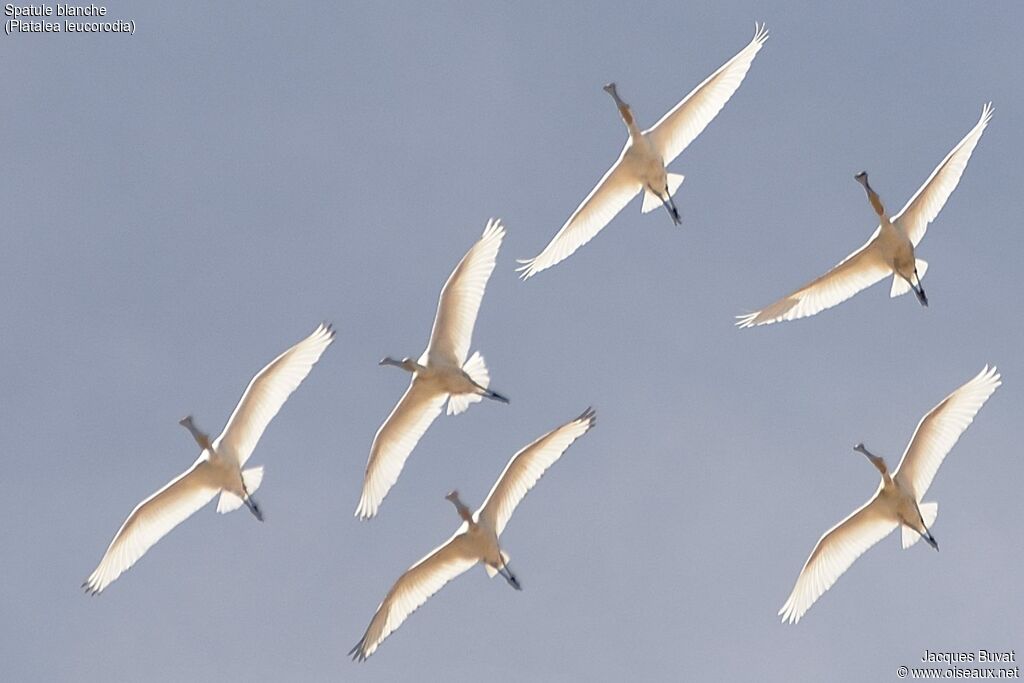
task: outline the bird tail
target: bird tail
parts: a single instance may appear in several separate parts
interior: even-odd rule
[[[246,489],[251,496],[259,487],[262,481],[264,470],[264,466],[259,466],[242,471],[242,478]],[[227,490],[222,490],[217,508],[218,513],[225,513],[230,512],[242,506],[243,502],[242,498]]]
[[[488,387],[490,379],[488,370],[481,354],[477,350],[465,363],[462,368],[477,385],[485,389]],[[449,396],[446,414],[451,415],[456,415],[468,409],[469,405],[482,400],[482,395],[476,394],[458,394]]]
[[[492,578],[499,573],[499,569],[485,563],[484,566],[486,571],[489,578]],[[502,564],[507,567],[510,557],[506,552],[502,550],[500,552],[502,560]]]
[[[937,516],[938,503],[934,502],[928,502],[919,504],[919,509],[925,525],[929,530]],[[905,525],[901,525],[901,539],[903,549],[907,549],[921,539],[921,535],[913,529]]]
[[[911,290],[910,284],[898,274],[894,274],[890,293],[890,297],[893,298],[905,294]],[[928,266],[927,262],[921,259],[916,259],[915,264],[917,271],[917,276],[919,281],[923,278]]]
[[[662,199],[648,189],[645,189],[644,198],[642,208],[642,213],[647,213],[661,207],[663,203]],[[673,196],[681,185],[684,179],[682,174],[667,173],[667,180],[669,197]]]

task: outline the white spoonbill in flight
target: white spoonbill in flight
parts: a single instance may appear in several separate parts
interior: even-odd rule
[[[755,36],[748,45],[698,86],[648,130],[641,131],[629,106],[619,96],[614,82],[603,87],[611,95],[628,130],[629,137],[618,159],[578,207],[543,251],[533,259],[519,261],[523,264],[518,270],[524,280],[562,261],[588,242],[602,229],[640,192],[645,192],[642,212],[647,213],[661,206],[665,207],[676,225],[680,224],[680,217],[672,198],[684,179],[683,175],[666,172],[666,168],[704,129],[717,115],[741,84],[753,60],[769,35],[764,25],[755,25]]]
[[[891,476],[884,459],[871,453],[860,443],[853,450],[865,455],[881,474],[881,483],[872,499],[824,534],[818,542],[803,567],[791,593],[779,612],[784,622],[796,623],[819,597],[846,571],[859,556],[899,526],[901,530],[902,547],[907,549],[923,537],[937,551],[938,547],[930,529],[937,515],[937,502],[921,502],[943,460],[972,421],[976,414],[1001,383],[997,369],[986,366],[978,375],[954,391],[921,419],[897,469]]]
[[[253,377],[220,435],[213,441],[193,424],[191,416],[181,419],[180,424],[188,429],[202,450],[190,468],[135,507],[116,534],[97,567],[82,585],[88,593],[98,594],[139,560],[157,541],[219,494],[217,511],[221,513],[232,511],[245,504],[257,519],[263,520],[262,512],[252,497],[262,481],[263,467],[243,468],[267,426],[293,391],[299,386],[334,338],[334,332],[329,325],[321,324],[312,334],[280,355]]]
[[[373,654],[385,638],[400,626],[406,618],[446,584],[478,563],[483,563],[489,577],[500,573],[513,588],[521,591],[521,584],[508,568],[509,555],[500,548],[499,538],[517,506],[550,466],[554,464],[575,440],[592,428],[596,420],[594,411],[589,409],[576,419],[549,432],[521,450],[512,457],[480,508],[472,513],[460,499],[457,491],[453,491],[445,497],[454,504],[463,523],[450,539],[410,567],[394,584],[378,607],[364,635],[349,653],[356,661],[364,661]]]
[[[913,289],[923,307],[928,304],[921,282],[927,267],[926,261],[915,258],[915,250],[925,234],[928,224],[934,220],[958,184],[972,154],[992,115],[992,106],[990,102],[983,107],[979,121],[936,168],[903,209],[894,217],[890,218],[877,194],[869,185],[866,171],[858,174],[854,178],[862,184],[880,221],[879,226],[866,243],[825,274],[784,298],[759,311],[737,316],[737,325],[742,328],[807,317],[838,304],[888,276],[893,275],[890,297],[897,297]]]
[[[362,519],[373,517],[390,489],[397,480],[406,460],[426,430],[436,418],[447,399],[447,415],[459,414],[484,396],[508,404],[508,399],[488,388],[490,379],[483,357],[477,351],[467,360],[473,330],[486,285],[492,273],[505,232],[500,220],[492,219],[487,224],[482,236],[464,256],[446,282],[441,292],[432,332],[426,349],[417,361],[407,357],[400,361],[386,356],[379,365],[393,365],[413,374],[409,387],[377,432],[372,443],[359,502],[355,514]]]

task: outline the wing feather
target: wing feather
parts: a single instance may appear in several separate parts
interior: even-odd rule
[[[355,515],[362,519],[368,519],[376,514],[382,501],[399,476],[407,458],[429,426],[438,416],[448,394],[435,392],[414,376],[408,388],[391,413],[378,430],[372,443],[359,502]]]
[[[898,525],[898,521],[886,514],[877,495],[825,533],[819,540],[800,573],[791,594],[779,611],[783,622],[797,623],[818,598],[845,572],[860,555],[894,530]]]
[[[520,260],[521,265],[517,270],[524,280],[562,261],[588,242],[610,222],[642,189],[640,183],[633,180],[623,167],[625,148],[619,158],[572,214],[556,235],[540,254],[532,259]]]
[[[490,526],[499,537],[517,506],[551,465],[580,437],[592,428],[596,422],[596,413],[589,407],[584,413],[574,420],[551,431],[516,453],[510,460],[489,493],[478,514],[480,522]]]
[[[155,543],[212,499],[220,489],[204,452],[202,456],[188,469],[135,507],[112,540],[99,564],[82,585],[87,591],[94,594],[102,592],[105,588],[139,560]]]
[[[278,412],[287,399],[308,375],[311,369],[334,339],[334,332],[329,325],[321,324],[312,334],[277,357],[253,377],[228,421],[223,431],[213,444],[215,451],[222,454],[230,453],[236,457],[240,467],[245,464],[269,423]]]
[[[893,477],[901,486],[913,492],[917,501],[921,501],[944,459],[973,420],[977,413],[996,389],[1001,385],[1000,376],[995,367],[985,366],[979,374],[954,391],[921,419]]]
[[[645,133],[660,153],[666,166],[680,154],[705,128],[717,115],[740,86],[758,52],[769,37],[764,24],[755,26],[755,34],[750,43],[699,85]]]
[[[877,239],[879,232],[876,228],[874,235],[862,246],[822,276],[789,295],[758,311],[738,316],[736,325],[743,328],[812,316],[823,310],[830,308],[848,299],[892,273],[892,268],[884,262],[878,254]]]
[[[465,363],[470,348],[473,330],[487,283],[494,269],[498,252],[506,232],[499,219],[490,219],[481,237],[469,250],[449,277],[441,292],[433,328],[426,352],[427,364],[448,364],[460,367]]]
[[[394,631],[418,608],[450,581],[475,565],[480,560],[472,550],[471,544],[465,533],[457,533],[444,544],[434,550],[411,567],[397,580],[378,607],[364,635],[349,653],[355,661],[364,661],[373,654],[382,642]]]
[[[897,216],[893,219],[893,223],[900,223],[909,238],[915,247],[919,244],[925,234],[928,224],[935,219],[956,187],[981,136],[992,117],[993,109],[991,103],[986,103],[983,108],[979,121],[965,137],[955,146],[937,167]]]

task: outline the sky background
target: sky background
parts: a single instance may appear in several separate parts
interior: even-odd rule
[[[700,2],[507,4],[217,3],[108,4],[108,19],[135,19],[136,35],[0,35],[3,229],[0,233],[2,400],[0,508],[0,671],[6,680],[306,681],[659,679],[886,681],[925,651],[1023,650],[1020,424],[1024,375],[1021,284],[1023,8],[1017,3],[779,3]],[[176,421],[190,412],[205,430],[218,434],[252,374],[324,320],[335,323],[337,340],[268,428],[250,463],[265,465],[262,525],[244,510],[221,517],[212,503],[171,533],[98,598],[79,589],[131,508],[193,462],[196,445]],[[472,339],[510,405],[484,401],[458,417],[440,417],[418,445],[375,520],[353,518],[371,438],[407,386],[408,376],[376,361],[424,350],[442,283],[493,215],[509,229]],[[795,627],[775,616],[820,534],[874,494],[878,473],[850,447],[860,440],[895,466],[921,415],[988,363],[998,364],[1005,380],[943,465],[926,499],[940,501],[937,554],[923,543],[903,552],[895,533],[862,557]],[[626,132],[603,85],[613,79],[646,128],[749,41],[757,20],[772,32],[735,97],[669,169],[687,177],[676,199],[684,224],[675,228],[664,211],[641,216],[639,198],[570,259],[523,284],[514,273],[515,259],[537,255],[620,152]],[[474,509],[517,448],[594,405],[599,425],[571,448],[520,506],[502,539],[524,591],[474,568],[430,599],[362,666],[345,659],[395,578],[459,526],[445,493],[456,487]],[[854,174],[864,169],[892,211],[900,208],[991,101],[996,112],[954,194],[920,246],[931,307],[888,297],[888,282],[810,319],[740,331],[732,316],[766,305],[828,269],[864,242],[877,223]]]

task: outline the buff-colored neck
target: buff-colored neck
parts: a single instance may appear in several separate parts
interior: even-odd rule
[[[863,454],[867,457],[872,464],[879,472],[886,483],[891,483],[891,477],[884,459],[869,452],[862,443],[855,446],[854,450]]]
[[[629,105],[622,100],[617,91],[616,83],[608,83],[603,89],[610,94],[615,102],[621,117],[623,121],[629,130],[631,136],[638,136],[640,133]]]
[[[178,422],[189,431],[197,443],[202,449],[212,451],[213,449],[212,444],[208,435],[197,428],[194,423],[191,415],[189,415]]]
[[[459,496],[458,491],[451,491],[446,497],[446,499],[453,503],[456,508],[459,515],[465,522],[472,523],[472,514],[468,507],[464,505]]]
[[[879,196],[870,185],[868,181],[868,176],[866,172],[862,172],[854,177],[864,187],[870,202],[874,210],[880,219],[886,219],[886,214],[885,209]]]

